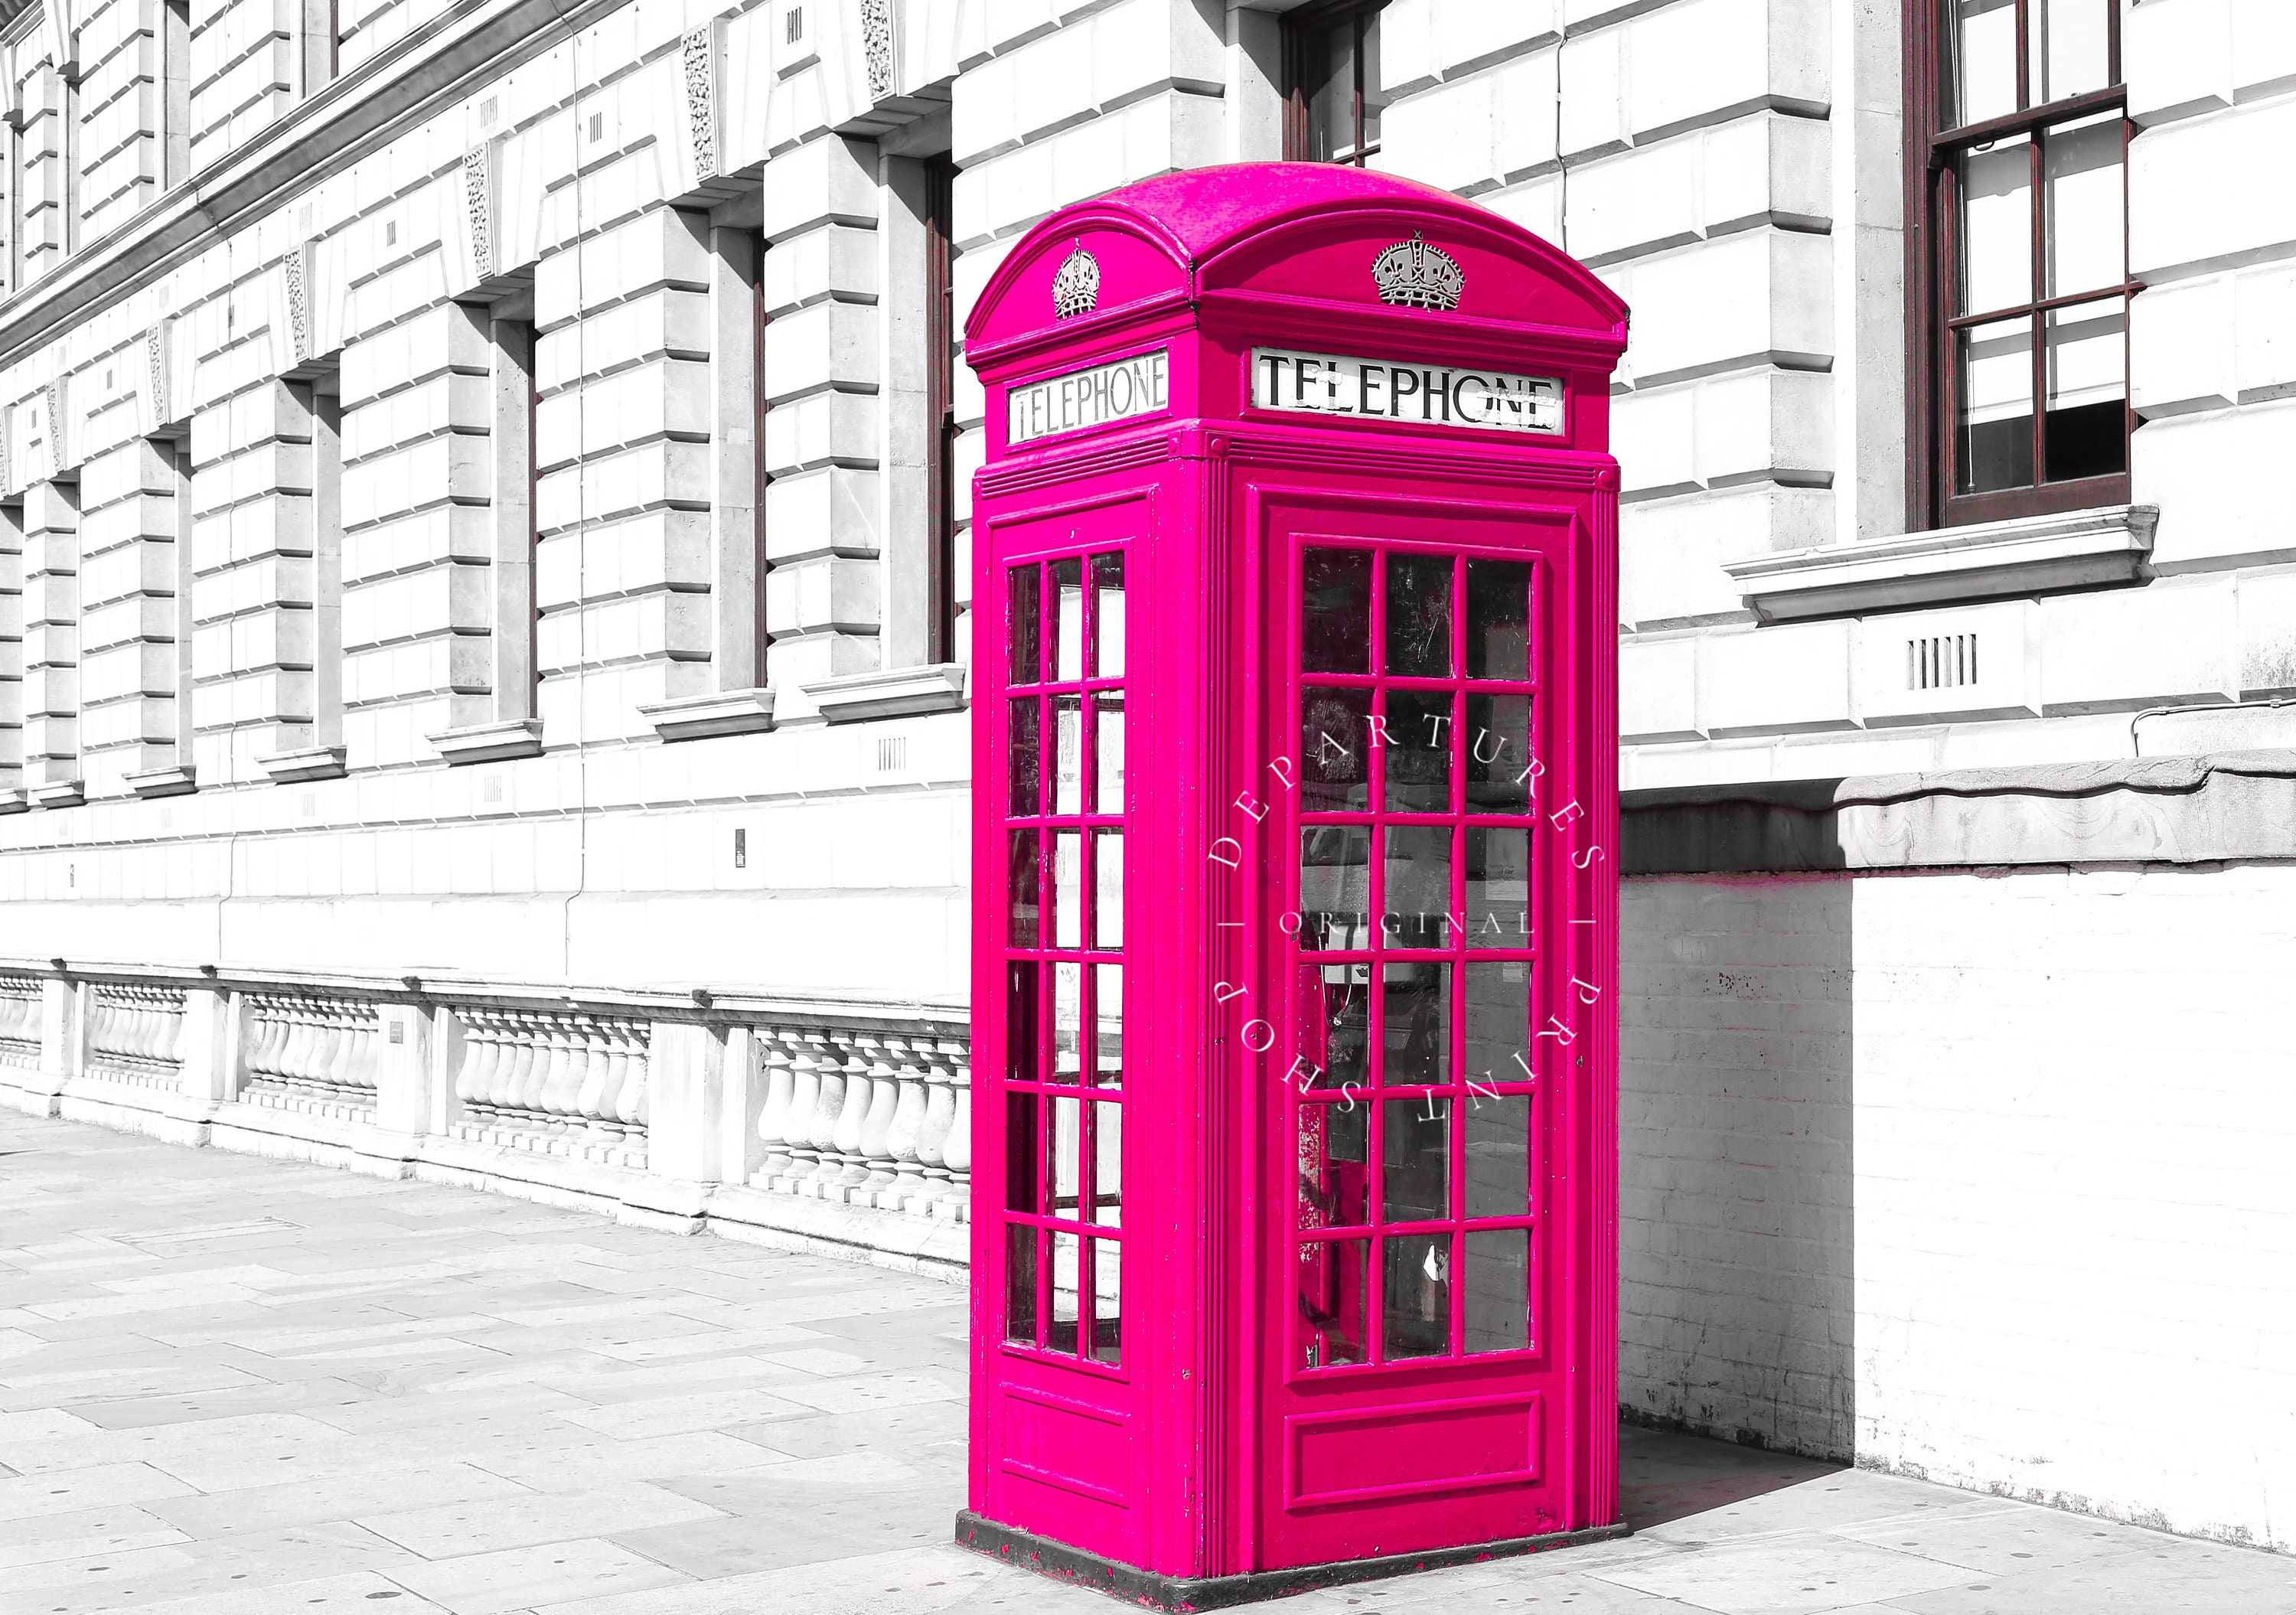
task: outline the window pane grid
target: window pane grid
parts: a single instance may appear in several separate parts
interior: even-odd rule
[[[1121,1368],[1124,1142],[1125,783],[1126,553],[1119,549],[1056,557],[1007,568],[1007,884],[1005,1068],[999,1078],[1006,1149],[1006,1344],[1105,1370]]]
[[[1531,633],[1538,578],[1529,564],[1406,547],[1313,541],[1301,555],[1303,677],[1299,701],[1303,758],[1324,751],[1320,800],[1344,794],[1348,807],[1316,807],[1317,791],[1300,794],[1298,987],[1305,1010],[1294,1029],[1293,1124],[1300,1181],[1295,1234],[1300,1299],[1293,1370],[1307,1373],[1529,1349],[1528,1254],[1538,1219],[1533,1193],[1538,1090],[1528,1060],[1536,934],[1529,922],[1530,854],[1540,831],[1529,762],[1539,720]],[[1521,703],[1519,727],[1470,706],[1473,693]],[[1473,791],[1521,787],[1521,799],[1496,811],[1471,799]],[[1364,728],[1358,757],[1355,737],[1330,732],[1340,718]],[[1318,692],[1349,692],[1348,701],[1318,701]]]

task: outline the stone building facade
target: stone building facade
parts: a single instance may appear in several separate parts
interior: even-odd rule
[[[50,1],[4,5],[5,300],[0,300],[0,1096],[176,1137],[444,1177],[947,1268],[964,1261],[967,496],[983,399],[960,357],[963,316],[1008,243],[1055,207],[1170,169],[1273,158],[1362,161],[1472,195],[1592,264],[1635,310],[1613,412],[1625,489],[1621,644],[1627,826],[1626,1400],[1638,1416],[2230,1538],[2285,1545],[2271,1503],[2296,1480],[2296,1261],[2282,1017],[2296,843],[2296,541],[2277,482],[2296,409],[2296,203],[2246,176],[2296,121],[2296,24],[2280,0],[883,0]]]

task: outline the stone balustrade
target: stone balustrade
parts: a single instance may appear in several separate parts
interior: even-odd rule
[[[43,1017],[43,984],[37,977],[15,974],[0,974],[0,1067],[37,1070],[40,1059]]]
[[[494,983],[101,969],[0,959],[0,1103],[184,1141],[490,1187],[570,1204],[610,1205],[627,1220],[720,1230],[816,1248],[855,1248],[900,1265],[955,1273],[965,1261],[971,1162],[969,1029],[961,1009],[710,994],[584,993]]]
[[[89,1069],[117,1080],[153,1087],[175,1087],[180,1078],[186,1001],[184,989],[166,984],[106,981],[92,984],[86,1012],[86,1063]]]
[[[240,1093],[248,1101],[347,1117],[373,1114],[378,1082],[380,1020],[373,1004],[314,994],[253,994],[247,998],[248,1029],[243,1057],[245,1072]]]
[[[455,1091],[464,1117],[462,1135],[482,1142],[572,1155],[619,1166],[644,1168],[651,1025],[627,1017],[471,1006],[461,1011],[464,1055],[455,1078]]]

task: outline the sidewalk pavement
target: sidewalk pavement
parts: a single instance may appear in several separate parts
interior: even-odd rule
[[[964,1493],[964,1316],[959,1292],[938,1281],[709,1238],[676,1238],[502,1197],[173,1146],[70,1123],[0,1117],[0,1615],[274,1615],[373,1608],[460,1615],[1099,1615],[1119,1605],[961,1552],[947,1542]],[[2296,1611],[2296,1561],[1708,1441],[1626,1431],[1628,1540],[1310,1595],[1267,1606],[1292,1615],[1685,1615],[2243,1614]]]

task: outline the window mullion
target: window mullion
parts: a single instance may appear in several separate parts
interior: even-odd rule
[[[2032,487],[2046,483],[2046,316],[2038,307],[2045,291],[2045,258],[2047,229],[2045,153],[2046,130],[2036,130],[2029,146],[2029,172],[2031,194],[2029,298],[2033,305],[2028,315],[2032,347],[2032,406],[2031,442]],[[2021,12],[2030,0],[2019,0]]]

